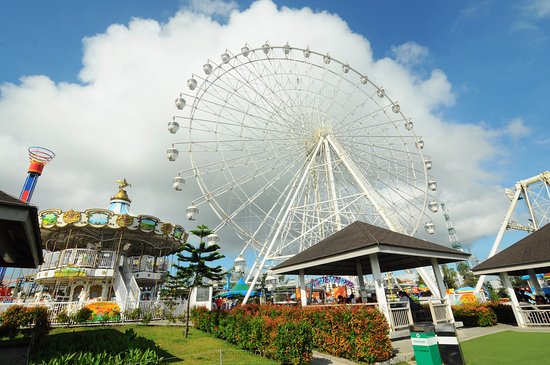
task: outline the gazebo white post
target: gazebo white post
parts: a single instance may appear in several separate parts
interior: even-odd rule
[[[537,277],[536,278],[536,274],[533,269],[529,269],[528,271],[529,277],[529,284],[534,288],[535,292],[536,295],[540,295],[544,296],[545,294],[542,289],[539,281]]]
[[[442,273],[438,262],[437,258],[431,257],[431,263],[434,274],[439,292],[437,296],[440,298],[442,303],[445,303],[447,312],[447,317],[451,324],[455,322],[451,307],[451,303],[448,299]]]
[[[305,279],[304,270],[302,269],[300,270],[299,271],[299,277],[300,293],[301,303],[302,307],[308,306],[307,305],[307,301],[305,285]]]
[[[446,295],[446,289],[443,278],[437,259],[432,257],[431,259],[431,263],[432,267],[435,277],[437,285],[438,293],[431,293],[436,295],[439,299],[444,299]]]
[[[378,257],[379,256],[375,253],[369,256],[374,281],[376,296],[377,301],[379,308],[386,317],[389,325],[391,326],[391,322],[390,315],[382,278]]]
[[[359,294],[361,298],[361,299],[364,303],[366,300],[366,294],[364,278],[363,269],[359,259],[356,262],[356,269],[358,278],[359,288]]]
[[[503,284],[512,302],[512,306],[513,312],[519,327],[525,327],[525,323],[521,314],[519,311],[520,307],[516,295],[514,291],[510,280],[508,274],[504,272],[505,273],[500,273],[500,277]]]

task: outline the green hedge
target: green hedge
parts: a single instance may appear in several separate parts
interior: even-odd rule
[[[283,363],[306,364],[311,360],[313,347],[335,356],[368,363],[388,360],[392,355],[392,347],[388,334],[389,328],[383,314],[375,308],[364,306],[353,306],[310,307],[303,309],[299,307],[264,305],[245,305],[229,311],[209,311],[204,308],[194,308],[191,315],[195,327],[235,344],[242,348]]]

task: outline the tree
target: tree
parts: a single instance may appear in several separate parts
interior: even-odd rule
[[[194,288],[201,286],[205,286],[205,279],[212,281],[219,281],[223,279],[224,273],[221,266],[211,267],[207,264],[225,257],[218,252],[220,246],[216,244],[208,245],[203,240],[205,237],[213,233],[206,225],[199,225],[196,229],[189,231],[194,235],[201,239],[197,247],[187,242],[182,245],[180,252],[177,253],[178,260],[188,264],[185,266],[176,264],[173,266],[177,269],[175,277],[188,285],[188,293],[186,323],[185,337],[188,337],[191,294]]]
[[[456,279],[456,274],[455,270],[446,265],[441,265],[441,269],[443,273],[443,280],[447,289],[453,289],[457,288]]]

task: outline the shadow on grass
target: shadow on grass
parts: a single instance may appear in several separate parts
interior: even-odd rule
[[[182,360],[158,346],[153,340],[137,335],[133,329],[128,329],[123,332],[113,328],[82,329],[80,328],[70,332],[51,334],[47,336],[38,343],[34,345],[31,351],[30,358],[31,363],[49,362],[51,360],[67,354],[83,352],[97,354],[106,353],[113,356],[126,352],[130,349],[151,350],[155,351],[159,357],[164,358],[163,363],[169,363]]]

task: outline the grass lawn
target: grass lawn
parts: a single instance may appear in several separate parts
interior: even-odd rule
[[[124,333],[125,330],[131,328],[140,336],[153,340],[165,352],[160,354],[165,359],[168,364],[183,364],[187,365],[220,364],[220,350],[223,364],[248,364],[252,365],[275,364],[277,363],[259,356],[256,356],[240,349],[233,345],[202,332],[191,328],[187,340],[183,334],[184,328],[177,326],[155,326],[133,325],[125,325],[123,326],[99,327],[59,328],[52,330],[48,336],[43,340],[42,346],[48,346],[48,341],[55,343],[55,336],[67,336],[67,333],[89,331],[97,331],[114,330]]]
[[[460,343],[467,365],[518,365],[522,364],[529,365],[550,364],[550,333],[505,331],[466,341]]]

